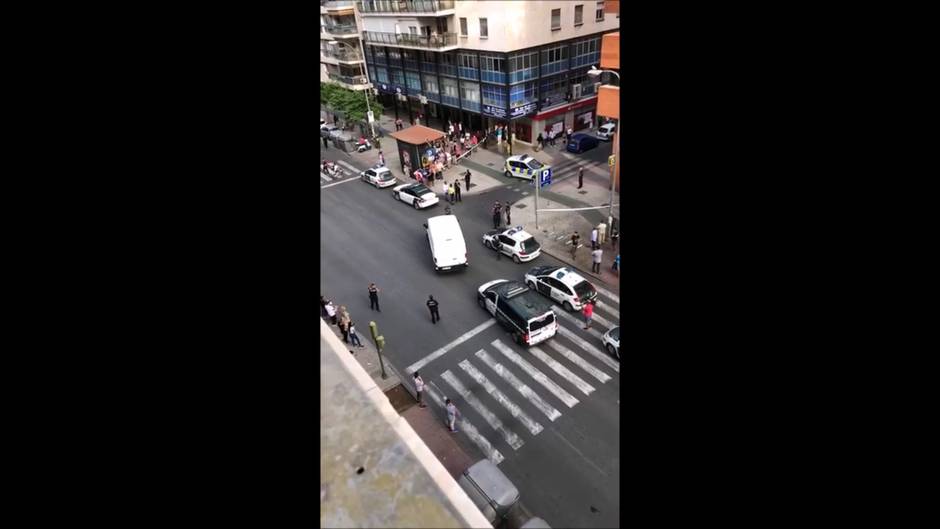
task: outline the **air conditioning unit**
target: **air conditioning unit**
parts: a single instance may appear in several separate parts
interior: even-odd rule
[[[572,88],[572,100],[576,100],[581,98],[582,85],[580,84],[575,84]]]

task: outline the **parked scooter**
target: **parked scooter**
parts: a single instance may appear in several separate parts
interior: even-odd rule
[[[365,137],[360,137],[359,142],[357,148],[357,152],[360,153],[370,150],[372,146],[368,139],[364,138]]]

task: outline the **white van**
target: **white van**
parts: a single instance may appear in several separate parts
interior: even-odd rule
[[[606,141],[612,141],[616,127],[616,123],[605,123],[599,127],[596,136],[600,139]]]
[[[445,271],[468,267],[468,252],[459,223],[455,215],[442,215],[428,218],[424,226],[427,231],[427,236],[433,260],[435,271]]]

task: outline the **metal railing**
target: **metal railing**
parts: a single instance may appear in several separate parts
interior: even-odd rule
[[[354,24],[339,24],[337,25],[328,25],[324,26],[324,30],[326,33],[338,35],[345,34],[351,34],[358,33],[358,27]]]
[[[357,2],[360,13],[431,13],[455,8],[455,4],[454,0],[361,0]]]
[[[339,48],[337,49],[321,50],[321,55],[334,58],[343,61],[348,61],[353,62],[362,60],[362,55],[359,53],[348,48]]]
[[[407,34],[364,31],[362,36],[366,42],[377,44],[396,46],[409,46],[433,49],[456,45],[458,41],[456,33],[448,33],[428,36]]]
[[[349,85],[364,85],[369,83],[366,77],[361,75],[353,76],[349,76],[338,74],[332,73],[328,73],[329,78],[340,82]]]
[[[321,0],[320,5],[327,8],[333,8],[354,7],[355,1],[353,0]]]

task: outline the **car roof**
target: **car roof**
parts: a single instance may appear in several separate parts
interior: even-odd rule
[[[533,158],[526,154],[522,154],[520,155],[515,155],[508,157],[507,161],[528,161],[526,160],[531,159]]]
[[[578,139],[587,137],[591,137],[589,135],[582,133],[576,133],[571,136],[571,139]]]
[[[417,191],[422,191],[422,190],[430,192],[432,191],[429,188],[423,184],[419,183],[416,183],[405,186],[402,190]]]
[[[577,273],[566,267],[561,267],[548,274],[552,277],[560,281],[564,284],[572,287],[587,279]]]
[[[616,124],[612,123],[606,123],[600,126],[602,127],[599,128],[612,128],[616,127]]]
[[[533,236],[527,232],[523,230],[521,225],[504,231],[499,235],[504,235],[518,241],[526,240]]]

